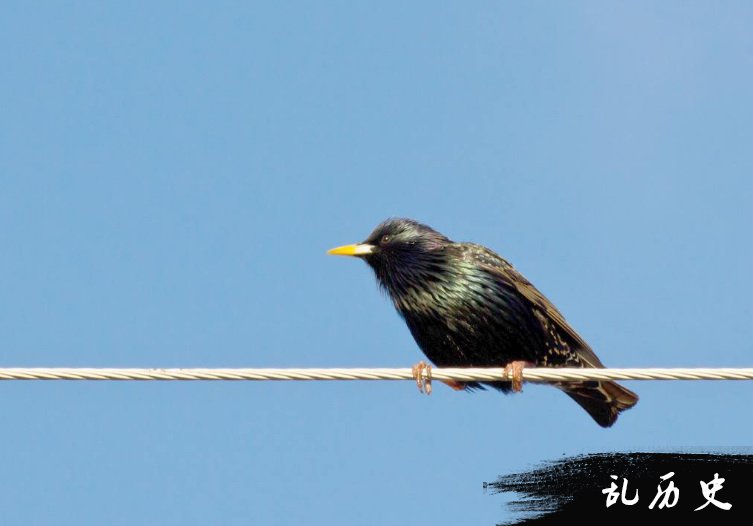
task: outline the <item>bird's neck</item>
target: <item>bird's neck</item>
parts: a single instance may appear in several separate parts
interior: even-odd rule
[[[448,263],[445,253],[437,252],[429,254],[423,254],[419,257],[414,256],[408,261],[395,259],[386,262],[375,270],[379,283],[388,293],[398,311],[404,316],[417,313],[424,313],[441,314],[451,301],[448,292],[458,285],[459,278]]]

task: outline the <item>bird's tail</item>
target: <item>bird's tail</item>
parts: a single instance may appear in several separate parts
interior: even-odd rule
[[[635,393],[612,381],[585,381],[581,382],[569,382],[556,385],[579,404],[601,427],[610,427],[617,419],[620,412],[634,406],[638,401],[638,397]]]

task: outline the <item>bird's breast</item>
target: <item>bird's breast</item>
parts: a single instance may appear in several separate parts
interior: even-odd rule
[[[415,340],[430,360],[441,366],[499,366],[514,360],[531,360],[540,339],[535,327],[528,323],[531,313],[513,297],[508,297],[501,291],[484,283],[456,281],[446,286],[435,286],[430,289],[414,287],[393,298],[395,306],[406,322]]]

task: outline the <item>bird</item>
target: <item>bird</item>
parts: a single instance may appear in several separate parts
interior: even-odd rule
[[[489,387],[507,393],[520,390],[522,368],[526,366],[600,368],[605,367],[591,348],[567,322],[558,309],[527,279],[506,260],[486,246],[467,242],[455,242],[426,224],[407,218],[389,218],[378,225],[363,242],[329,249],[328,254],[360,258],[373,270],[380,288],[386,292],[424,355],[437,367],[506,367],[512,374],[497,381],[444,381],[455,390],[473,391]],[[565,381],[552,383],[572,398],[602,427],[612,427],[621,412],[634,406],[639,399],[635,393],[612,381]],[[427,365],[422,362],[418,364],[419,370]]]

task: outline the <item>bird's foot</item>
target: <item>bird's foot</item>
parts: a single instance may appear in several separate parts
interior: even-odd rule
[[[413,377],[416,381],[417,386],[420,392],[430,395],[432,391],[431,380],[431,367],[432,366],[423,361],[422,361],[412,367],[412,373]]]
[[[522,391],[522,385],[523,381],[522,376],[522,372],[525,367],[534,365],[533,363],[524,361],[513,361],[506,365],[503,371],[504,378],[511,381],[513,393]]]

